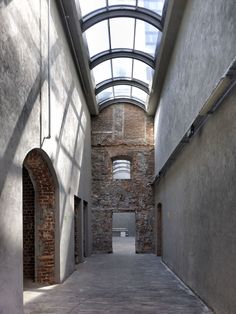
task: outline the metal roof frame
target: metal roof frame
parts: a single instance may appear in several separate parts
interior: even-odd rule
[[[146,108],[144,103],[140,102],[140,101],[133,98],[116,98],[114,99],[110,99],[103,102],[99,104],[99,112],[111,105],[118,104],[123,104],[125,103],[137,106],[142,109],[146,112]]]
[[[128,17],[142,20],[156,27],[159,31],[163,31],[162,17],[158,14],[148,9],[144,8],[127,5],[113,5],[115,6],[110,6],[96,10],[88,14],[81,19],[81,29],[83,33],[89,28],[98,23],[104,20],[107,20],[112,18],[123,17]]]
[[[99,94],[99,93],[107,88],[118,85],[128,85],[136,87],[142,90],[148,94],[149,94],[149,85],[140,80],[136,79],[123,78],[118,77],[118,78],[109,79],[97,84],[95,91],[95,95]]]
[[[111,38],[110,19],[118,17],[129,17],[135,19],[135,29],[137,20],[141,20],[153,26],[157,29],[162,32],[164,27],[164,23],[168,1],[166,0],[162,16],[146,8],[138,7],[137,2],[135,6],[125,5],[117,5],[109,6],[106,0],[106,7],[96,10],[82,17],[79,10],[76,10],[76,5],[75,0],[70,1],[64,0],[56,0],[58,7],[61,14],[64,28],[69,39],[69,43],[76,66],[77,71],[80,79],[84,95],[91,114],[96,114],[103,109],[111,104],[124,103],[128,103],[139,107],[146,111],[145,103],[137,99],[125,97],[121,98],[108,99],[100,103],[99,109],[94,96],[106,88],[112,86],[114,96],[114,85],[128,85],[136,87],[149,94],[149,85],[143,81],[133,78],[134,62],[137,60],[146,64],[156,71],[156,64],[160,65],[156,61],[156,55],[159,50],[157,46],[155,56],[135,49],[135,36],[132,49],[111,49]],[[104,81],[98,84],[94,91],[93,82],[89,71],[104,61],[115,59],[116,58],[128,58],[132,59],[132,72],[130,78],[119,77],[119,78],[113,77],[112,61],[111,63],[112,79]],[[109,44],[109,50],[103,51],[95,55],[88,61],[86,48],[83,44],[83,33],[90,27],[106,19],[108,20]],[[151,91],[151,99],[152,97],[153,91]],[[151,111],[148,107],[148,113]],[[160,57],[158,52],[158,59]]]
[[[119,58],[133,58],[140,61],[145,63],[154,69],[155,69],[155,60],[152,56],[147,53],[138,50],[125,48],[127,49],[119,49],[115,48],[117,49],[106,50],[98,54],[97,54],[90,59],[90,69],[94,69],[93,68],[101,63],[110,59]]]

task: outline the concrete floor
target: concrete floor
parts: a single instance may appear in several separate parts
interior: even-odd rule
[[[58,314],[75,313],[82,313],[93,314],[97,313],[128,314],[136,313],[149,314],[195,314],[212,313],[207,307],[168,270],[158,257],[148,254],[134,254],[134,238],[114,238],[113,246],[114,254],[108,254],[94,255],[78,266],[78,270],[73,273],[63,284],[45,287],[40,287],[32,286],[24,291],[25,314],[42,314],[53,313]]]

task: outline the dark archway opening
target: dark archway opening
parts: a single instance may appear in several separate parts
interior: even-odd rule
[[[159,203],[157,205],[157,239],[156,252],[157,256],[162,256],[162,205],[163,204]]]
[[[35,281],[35,194],[34,187],[28,172],[24,166],[23,168],[23,274],[25,280],[29,279],[30,280]]]
[[[50,164],[50,160],[42,150],[38,149],[34,149],[28,153],[23,164],[23,269],[24,279],[28,279],[41,284],[54,284],[58,279],[56,281],[56,244],[55,240],[56,226],[56,194],[57,182],[55,179],[55,173],[53,173],[53,168]]]

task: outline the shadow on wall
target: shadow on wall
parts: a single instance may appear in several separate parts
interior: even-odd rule
[[[13,0],[0,0],[0,6],[3,4],[6,6],[10,4]]]
[[[19,92],[9,84],[9,76],[14,75],[12,79],[13,85],[17,85],[17,80],[21,77],[31,77],[31,64],[28,65],[29,67],[25,69],[19,67],[20,62],[17,50],[16,44],[9,36],[7,41],[4,44],[0,53],[0,59],[3,66],[4,73],[0,73],[3,79],[2,81],[6,83],[1,89],[1,100],[3,108],[11,106],[11,112],[19,112],[19,108],[22,108],[21,112],[18,117],[13,130],[9,130],[9,126],[4,127],[11,135],[5,150],[2,155],[0,162],[0,171],[1,175],[0,180],[0,195],[1,195],[7,175],[11,166],[23,133],[28,121],[33,108],[40,94],[41,89],[47,78],[47,57],[43,62],[43,66],[42,71],[39,70],[35,78],[33,83],[29,89],[26,99],[21,99]],[[53,64],[58,56],[60,51],[59,38],[52,47],[50,53],[54,55]],[[4,122],[4,112],[1,121],[1,130]],[[34,56],[40,56],[40,51],[36,51]],[[6,61],[5,54],[9,54],[9,58]],[[5,114],[6,121],[8,121],[7,111]],[[28,28],[26,34],[31,34]],[[7,71],[4,70],[4,65],[9,70]],[[20,167],[15,166],[19,172]],[[15,95],[11,94],[14,89]],[[24,101],[23,105],[20,103]]]
[[[82,107],[79,114],[75,106],[73,103],[72,96],[74,88],[74,83],[72,83],[67,95],[68,95],[66,103],[66,106],[61,125],[59,136],[57,139],[57,148],[55,160],[55,165],[57,165],[60,151],[61,149],[69,160],[71,164],[71,168],[69,172],[69,176],[68,181],[69,183],[67,187],[61,183],[61,187],[64,193],[64,198],[62,206],[62,217],[65,217],[66,206],[67,202],[67,198],[70,197],[70,193],[72,186],[74,176],[75,168],[77,168],[80,172],[82,168],[82,164],[77,162],[77,158],[78,148],[80,151],[80,155],[83,155],[83,146],[78,146],[79,137],[79,133],[84,131],[81,122],[83,112]],[[67,147],[62,142],[62,137],[65,126],[66,117],[70,104],[74,111],[77,118],[77,127],[74,138],[75,138],[75,143],[72,154],[68,151]],[[62,231],[64,219],[62,219],[60,228]]]
[[[84,146],[83,141],[86,135],[85,133],[87,120],[84,127],[82,123],[82,118],[85,113],[82,105],[78,107],[74,102],[72,94],[77,92],[75,83],[72,79],[71,85],[67,86],[66,80],[62,76],[62,81],[66,96],[65,107],[61,123],[59,134],[56,139],[57,143],[57,147],[55,156],[54,163],[57,168],[60,167],[60,154],[64,155],[67,161],[64,165],[67,175],[66,181],[64,178],[59,178],[62,195],[61,206],[61,213],[60,230],[69,230],[69,234],[67,236],[69,245],[65,249],[63,253],[65,260],[64,266],[61,270],[61,276],[64,278],[74,271],[74,249],[73,245],[74,239],[74,230],[73,225],[74,221],[68,213],[68,208],[72,205],[70,204],[72,191],[76,191],[76,194],[79,195],[79,187],[82,180],[81,175],[81,169],[85,169],[86,158],[84,152]],[[76,121],[75,126],[76,128],[73,132],[73,140],[74,138],[73,148],[69,149],[67,141],[63,143],[63,137],[67,130],[68,125],[67,118],[69,114],[73,114]],[[70,222],[68,224],[68,218]]]

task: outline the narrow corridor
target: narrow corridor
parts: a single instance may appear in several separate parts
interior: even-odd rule
[[[31,287],[24,292],[25,314],[42,314],[53,313],[58,314],[75,313],[82,313],[93,314],[97,313],[128,314],[133,313],[152,314],[193,314],[212,313],[203,303],[172,274],[161,261],[161,259],[153,255],[147,254],[135,254],[132,248],[134,244],[134,238],[116,238],[113,242],[114,250],[114,254],[104,254],[94,255],[88,258],[85,263],[80,264],[78,268],[63,284],[45,287]]]

